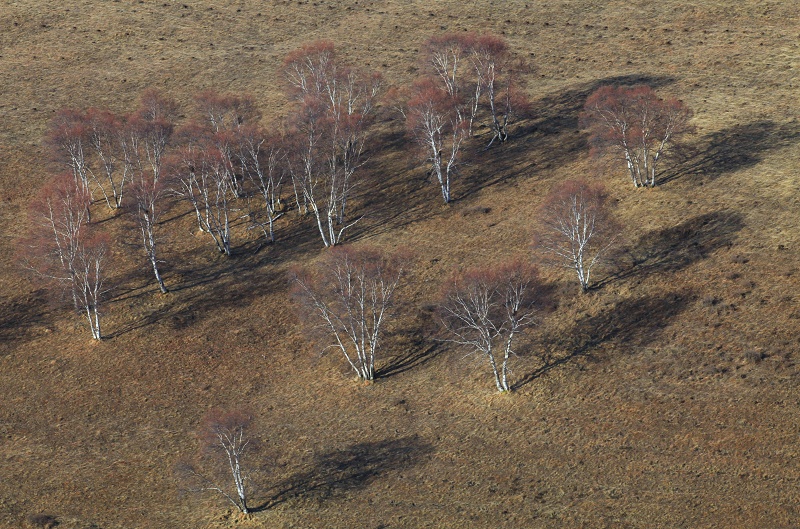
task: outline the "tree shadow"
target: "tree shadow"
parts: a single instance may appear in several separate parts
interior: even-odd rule
[[[254,508],[254,512],[264,511],[292,499],[298,498],[316,500],[320,501],[344,492],[363,489],[386,473],[407,468],[419,463],[421,459],[434,451],[433,446],[416,435],[395,439],[355,444],[344,450],[331,451],[315,457],[314,461],[307,470],[300,471],[274,486],[275,493],[262,504]]]
[[[179,253],[167,253],[160,270],[169,290],[167,306],[150,308],[132,321],[115,329],[106,337],[115,338],[154,324],[168,325],[173,330],[187,328],[214,314],[216,309],[246,305],[253,300],[272,292],[287,290],[287,278],[279,265],[301,259],[324,249],[318,233],[312,228],[310,219],[292,218],[291,222],[276,226],[276,241],[268,244],[264,238],[244,240],[233,245],[231,257],[218,253],[210,240]],[[158,288],[150,268],[143,266],[109,281],[116,285],[113,296],[106,304],[134,305],[137,300],[149,296],[158,295]]]
[[[800,140],[800,123],[794,122],[780,125],[770,120],[762,120],[744,124],[739,124],[705,135],[695,146],[684,146],[678,149],[674,156],[676,161],[673,167],[663,173],[659,178],[659,183],[665,183],[682,178],[690,178],[693,182],[712,181],[723,175],[756,165],[762,161],[763,155],[771,151],[790,146]]]
[[[433,314],[428,311],[420,310],[416,307],[409,307],[401,312],[407,314],[414,314],[414,320],[405,325],[386,333],[385,340],[386,344],[390,346],[390,350],[401,351],[400,353],[386,358],[376,370],[375,379],[386,378],[400,374],[427,363],[441,353],[441,342],[429,339],[435,331],[432,318]]]
[[[375,376],[376,379],[386,378],[403,373],[426,363],[436,357],[440,352],[440,348],[438,343],[429,343],[419,342],[413,347],[405,349],[403,353],[390,357],[387,361],[383,362],[380,368],[376,369]]]
[[[621,248],[609,259],[619,271],[598,282],[594,288],[599,288],[606,284],[626,278],[656,273],[676,272],[706,258],[717,249],[732,246],[740,230],[745,226],[743,217],[739,212],[720,210],[715,212],[699,215],[689,219],[676,226],[655,230],[642,235],[634,244]]]
[[[548,350],[543,355],[545,359],[543,365],[526,374],[514,385],[512,389],[519,389],[556,368],[569,363],[581,357],[590,357],[595,348],[608,343],[618,344],[632,351],[645,347],[657,339],[661,331],[674,319],[687,308],[694,295],[691,291],[680,291],[657,296],[624,300],[594,316],[586,316],[579,319],[572,328],[555,336],[545,337],[542,342]]]
[[[398,119],[383,123],[382,129],[377,132],[374,144],[382,147],[379,151],[367,154],[373,156],[365,166],[363,177],[357,186],[352,201],[357,210],[363,212],[364,218],[350,230],[348,240],[356,240],[388,232],[433,217],[439,212],[445,211],[438,186],[430,176],[421,169],[421,165],[409,151],[414,149],[413,143],[407,136],[402,124]]]
[[[283,273],[266,266],[272,260],[268,253],[240,252],[231,257],[197,257],[199,252],[212,250],[194,248],[178,258],[162,271],[166,279],[177,276],[187,278],[176,284],[167,283],[170,293],[164,295],[170,297],[166,306],[152,308],[129,323],[117,328],[107,338],[115,338],[154,324],[166,325],[175,330],[188,327],[214,314],[217,309],[245,306],[253,300],[268,293],[286,287],[286,279]],[[108,304],[119,304],[130,303],[136,298],[155,294],[157,287],[153,281],[150,288],[129,289],[126,295],[113,298]],[[128,283],[142,279],[137,275],[119,280]]]
[[[571,162],[582,152],[587,150],[587,138],[579,129],[579,116],[588,97],[602,85],[631,85],[644,84],[654,88],[666,86],[675,81],[674,77],[643,74],[633,74],[597,79],[542,98],[533,102],[525,118],[513,127],[508,141],[486,149],[478,148],[472,141],[469,146],[471,150],[465,153],[465,165],[488,167],[490,171],[465,171],[465,177],[457,183],[461,187],[457,195],[464,198],[486,187],[504,183],[510,183],[519,176],[530,176],[530,172],[559,166]],[[478,141],[483,141],[483,137],[479,135]]]
[[[10,353],[12,344],[26,340],[30,335],[32,328],[44,324],[47,316],[47,301],[35,292],[26,297],[7,298],[0,301],[0,357]]]

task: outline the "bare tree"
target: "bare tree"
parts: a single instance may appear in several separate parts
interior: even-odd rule
[[[198,122],[205,125],[211,133],[206,136],[219,153],[227,169],[230,180],[230,188],[237,198],[245,195],[242,186],[242,176],[246,169],[241,165],[244,161],[241,156],[243,148],[242,142],[246,142],[249,138],[242,137],[242,129],[247,126],[252,134],[252,128],[262,117],[253,99],[248,96],[237,96],[226,94],[222,94],[212,90],[206,90],[195,96],[198,112]]]
[[[284,61],[284,71],[290,87],[290,97],[296,105],[289,117],[290,150],[288,159],[291,174],[298,199],[302,199],[302,207],[314,215],[323,243],[327,247],[340,243],[344,232],[360,219],[350,222],[347,218],[347,203],[355,183],[356,172],[364,163],[364,149],[369,137],[369,127],[372,121],[374,106],[382,84],[379,74],[364,74],[356,69],[338,63],[332,42],[316,41],[290,53]]]
[[[488,115],[488,125],[492,133],[491,145],[496,140],[504,143],[508,137],[508,127],[514,116],[527,106],[527,100],[517,86],[520,80],[519,74],[523,63],[514,59],[505,40],[498,36],[490,34],[479,35],[468,31],[468,33],[446,33],[429,38],[423,49],[423,62],[436,86],[449,96],[450,111],[454,113],[459,121],[464,123],[468,136],[472,135],[473,126],[481,108],[485,108]]]
[[[240,410],[226,410],[213,409],[204,416],[198,433],[201,449],[201,456],[213,470],[209,472],[203,472],[194,465],[187,463],[180,464],[178,469],[187,481],[187,489],[191,492],[212,491],[221,495],[242,513],[250,513],[248,505],[250,476],[245,465],[245,456],[253,446],[253,442],[249,435],[252,419],[251,415]],[[224,485],[222,481],[227,481],[228,485]]]
[[[261,117],[251,98],[221,94],[213,91],[203,91],[196,97],[198,116],[182,127],[177,134],[179,147],[172,167],[179,185],[178,194],[190,202],[195,210],[199,228],[211,236],[220,252],[231,255],[232,224],[238,220],[239,202],[245,199],[249,205],[252,191],[246,189],[246,181],[253,181],[259,192],[267,201],[267,223],[260,222],[261,209],[250,209],[250,213],[242,216],[249,217],[253,224],[263,228],[268,239],[274,239],[273,223],[279,215],[276,202],[279,195],[277,160],[266,158],[266,140],[256,122]]]
[[[89,131],[84,114],[80,110],[66,108],[57,112],[55,116],[51,121],[45,139],[45,144],[50,148],[52,157],[58,164],[68,168],[73,176],[76,193],[88,198],[86,214],[84,218],[85,222],[90,222],[91,216],[89,207],[93,200],[92,196],[91,173],[89,168],[87,148],[88,144]]]
[[[602,264],[607,251],[615,242],[619,229],[617,224],[611,217],[605,191],[601,184],[591,184],[585,181],[579,180],[565,182],[554,189],[545,201],[539,213],[542,230],[536,241],[536,247],[549,256],[549,263],[575,271],[582,291],[588,291],[591,284],[591,274],[596,266]]]
[[[412,95],[407,104],[406,117],[407,128],[431,168],[430,175],[435,176],[440,186],[444,202],[448,204],[452,200],[451,183],[458,170],[462,143],[469,134],[469,125],[453,102],[453,97],[438,87],[431,78],[423,78],[414,84]]]
[[[191,123],[178,133],[184,140],[176,155],[175,170],[180,187],[178,193],[193,205],[200,230],[209,234],[214,241],[219,252],[231,256],[231,200],[236,196],[233,190],[228,157],[218,149],[210,139],[206,130]]]
[[[581,118],[582,126],[589,130],[591,142],[598,153],[609,153],[625,161],[631,179],[635,187],[652,187],[656,185],[657,168],[668,148],[682,135],[692,130],[688,123],[693,113],[678,99],[665,100],[658,97],[650,87],[642,85],[632,86],[608,86],[599,87],[587,100]]]
[[[270,137],[259,127],[255,125],[246,125],[239,128],[236,134],[236,145],[235,156],[243,173],[252,183],[255,187],[259,196],[263,200],[261,208],[250,208],[249,217],[253,227],[261,229],[268,242],[275,242],[274,227],[275,221],[284,214],[281,193],[284,177],[286,154],[282,139],[274,136]]]
[[[159,255],[159,239],[156,232],[162,210],[162,203],[167,194],[168,189],[163,180],[155,177],[151,172],[137,173],[132,186],[132,193],[135,205],[134,217],[142,238],[142,246],[153,271],[155,278],[162,293],[168,293],[167,288],[162,278],[159,267],[160,262]]]
[[[243,125],[256,123],[260,120],[261,115],[252,97],[245,95],[238,96],[229,94],[223,94],[209,89],[199,93],[195,97],[201,119],[207,122],[215,132],[237,129]]]
[[[29,240],[24,242],[23,258],[28,268],[36,273],[38,277],[53,285],[59,285],[65,288],[71,296],[75,310],[85,315],[88,322],[92,338],[98,340],[102,338],[100,323],[100,307],[106,292],[104,285],[106,269],[110,255],[108,238],[86,224],[89,200],[87,191],[75,188],[73,175],[57,175],[43,190],[40,199],[32,205],[32,232]]]
[[[86,113],[85,118],[88,142],[96,158],[96,168],[86,167],[109,208],[116,209],[121,208],[124,189],[127,179],[127,174],[119,158],[124,158],[121,140],[124,136],[123,126],[119,118],[109,111],[95,108],[90,108]]]
[[[162,294],[168,292],[159,269],[159,240],[157,232],[164,199],[167,195],[168,187],[165,182],[164,167],[168,149],[175,125],[173,121],[177,106],[174,102],[150,89],[144,93],[141,99],[139,109],[127,118],[120,136],[126,174],[128,179],[132,181],[132,193],[135,203],[134,218],[141,234],[142,245]]]
[[[526,263],[514,262],[506,265],[489,268],[475,268],[456,275],[451,279],[440,306],[441,322],[447,336],[446,340],[470,348],[470,354],[478,353],[488,361],[498,392],[506,392],[512,390],[509,379],[511,358],[515,355],[514,346],[519,334],[527,327],[534,323],[535,304],[541,289],[536,269]]]
[[[123,153],[126,173],[132,178],[145,173],[150,173],[156,181],[160,179],[165,156],[176,124],[166,118],[157,116],[152,119],[149,114],[150,110],[143,106],[139,111],[129,116],[125,123],[120,141]]]
[[[300,273],[295,276],[296,292],[304,307],[315,314],[313,318],[328,344],[326,348],[332,348],[341,352],[360,380],[374,380],[375,364],[380,349],[382,332],[392,315],[394,293],[402,277],[406,260],[400,252],[387,257],[376,249],[340,247],[335,249],[324,258],[317,269],[309,273]]]
[[[141,119],[151,122],[164,122],[173,123],[179,118],[180,108],[176,101],[155,88],[148,88],[141,93],[138,114]]]
[[[486,34],[469,39],[469,56],[474,72],[476,89],[474,103],[476,113],[479,104],[485,99],[489,116],[489,127],[493,134],[488,146],[491,146],[494,141],[505,142],[508,138],[508,128],[515,116],[528,107],[528,101],[519,89],[520,73],[523,69],[522,63],[514,60],[505,40],[495,35]]]

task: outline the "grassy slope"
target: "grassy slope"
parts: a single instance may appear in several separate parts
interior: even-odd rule
[[[797,260],[798,81],[798,14],[790,2],[591,2],[365,2],[204,2],[73,2],[60,6],[30,1],[0,6],[0,160],[0,213],[5,227],[0,258],[0,524],[17,528],[30,513],[55,513],[65,527],[329,527],[791,527],[798,517]],[[285,270],[321,253],[312,234],[288,238],[298,223],[281,226],[282,242],[257,254],[221,260],[203,238],[185,237],[192,224],[175,209],[166,278],[178,288],[168,296],[157,295],[144,266],[122,249],[116,297],[106,313],[112,339],[92,345],[74,317],[47,304],[15,267],[12,242],[25,228],[17,220],[47,172],[39,141],[53,110],[78,103],[127,110],[145,86],[163,87],[188,106],[191,94],[205,87],[254,93],[269,116],[279,114],[283,102],[276,73],[281,57],[307,39],[331,38],[349,58],[383,71],[393,84],[409,81],[421,41],[441,28],[500,32],[537,67],[528,87],[536,110],[512,144],[475,157],[455,191],[462,199],[445,209],[402,143],[374,156],[359,204],[369,215],[357,238],[381,245],[408,244],[420,253],[412,284],[403,294],[412,307],[425,307],[449,270],[509,253],[528,254],[533,208],[556,181],[594,172],[576,125],[576,110],[597,82],[620,77],[649,79],[696,110],[698,153],[674,170],[672,180],[658,189],[633,192],[616,171],[604,173],[628,225],[627,246],[642,261],[588,297],[573,297],[574,286],[557,273],[558,307],[532,335],[532,349],[562,360],[546,368],[535,353],[521,359],[515,372],[521,387],[512,396],[494,397],[484,369],[444,346],[427,351],[416,340],[427,314],[402,321],[390,341],[396,373],[367,388],[353,384],[336,358],[318,358],[302,337],[286,299]],[[178,458],[195,452],[193,429],[206,407],[245,402],[255,411],[264,442],[260,464],[268,487],[256,499],[276,504],[246,520],[230,517],[215,498],[179,496],[170,469]],[[394,191],[403,193],[403,209],[385,206]],[[767,355],[759,364],[744,361],[748,350]],[[385,124],[384,135],[396,138],[399,125]]]

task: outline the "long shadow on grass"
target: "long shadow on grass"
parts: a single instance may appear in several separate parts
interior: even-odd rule
[[[245,241],[235,245],[230,258],[218,253],[209,237],[193,248],[181,253],[166,252],[161,271],[170,292],[161,299],[164,306],[149,309],[129,323],[115,329],[107,337],[114,338],[154,324],[165,324],[176,330],[188,327],[214,314],[217,309],[245,306],[255,299],[272,292],[287,290],[288,278],[279,265],[324,250],[320,237],[311,220],[292,218],[290,223],[281,223],[276,229],[276,242],[267,245],[265,239]],[[108,303],[135,306],[136,299],[159,295],[152,274],[146,265],[126,276],[114,278],[113,283],[120,286],[114,289],[115,297]]]
[[[534,171],[563,165],[588,152],[586,135],[580,132],[578,121],[586,99],[602,85],[631,85],[644,84],[656,89],[674,82],[673,77],[636,74],[597,79],[542,98],[533,103],[526,119],[512,127],[511,136],[507,142],[493,145],[489,150],[470,142],[471,151],[466,151],[464,177],[456,182],[455,194],[459,197],[468,196],[486,187],[502,183],[509,183],[519,176],[527,176]],[[482,135],[477,141],[485,141]]]
[[[663,329],[688,306],[693,296],[690,291],[681,291],[654,297],[647,297],[624,300],[594,316],[586,316],[578,320],[572,328],[558,335],[544,338],[544,342],[550,350],[544,355],[547,360],[543,365],[525,375],[514,385],[514,389],[518,389],[544,375],[553,369],[562,366],[582,357],[591,357],[594,349],[608,343],[615,343],[631,351],[643,348],[657,339]]]
[[[657,230],[644,234],[632,245],[622,248],[612,259],[618,272],[597,283],[598,288],[608,283],[631,277],[643,276],[655,273],[669,273],[678,271],[706,258],[715,251],[724,247],[730,247],[734,242],[738,233],[745,225],[742,215],[734,211],[719,210],[715,212],[699,215],[689,219],[676,226]]]
[[[365,164],[363,178],[355,185],[353,201],[354,205],[364,216],[348,233],[347,240],[355,240],[388,232],[431,217],[446,210],[443,205],[440,190],[427,175],[417,160],[411,140],[406,136],[403,123],[398,120],[392,120],[383,124],[383,128],[376,135],[375,144],[380,146],[379,150],[367,154],[371,159]]]
[[[29,337],[32,327],[44,324],[47,313],[45,309],[47,305],[47,301],[34,295],[26,297],[6,298],[0,301],[0,357],[10,353],[12,343],[23,341]]]
[[[385,345],[389,345],[391,350],[402,351],[401,353],[385,358],[378,367],[375,374],[376,378],[387,378],[403,373],[428,362],[438,356],[442,350],[441,343],[430,339],[435,327],[429,312],[420,310],[416,307],[408,307],[402,312],[416,315],[413,320],[408,324],[387,333],[384,340]]]
[[[438,343],[427,343],[415,340],[414,345],[406,349],[405,352],[391,357],[386,361],[382,363],[375,373],[375,379],[386,378],[400,374],[422,365],[439,355],[440,349]]]
[[[304,499],[323,500],[343,492],[363,489],[371,483],[388,473],[407,468],[419,463],[423,457],[433,452],[433,446],[416,436],[409,436],[404,438],[354,444],[343,451],[333,451],[317,456],[308,469],[299,472],[273,487],[276,492],[266,501],[253,510],[262,511],[295,498]]]
[[[641,74],[611,77],[592,81],[546,97],[534,102],[527,117],[512,127],[509,141],[485,149],[490,136],[480,133],[489,129],[480,127],[475,131],[479,134],[463,146],[463,163],[460,173],[454,180],[452,190],[455,204],[486,187],[502,183],[508,183],[520,176],[526,176],[539,169],[568,163],[586,149],[586,138],[578,129],[578,117],[588,96],[599,87],[608,84],[625,85],[646,84],[656,89],[675,81],[672,77]],[[355,239],[390,231],[448,210],[442,203],[440,189],[426,172],[427,166],[417,161],[415,149],[399,121],[385,123],[374,144],[381,145],[381,150],[365,168],[369,173],[356,190],[360,209],[366,213],[366,217],[351,230],[351,238]]]
[[[800,124],[794,123],[780,125],[770,120],[762,120],[733,126],[709,134],[700,139],[696,145],[683,149],[676,154],[676,163],[659,178],[659,184],[682,178],[689,178],[695,181],[714,180],[724,175],[757,165],[766,153],[789,146],[800,140]]]
[[[137,317],[133,322],[116,329],[108,338],[114,338],[153,324],[165,324],[175,330],[187,327],[216,313],[218,309],[246,306],[253,300],[275,290],[286,288],[287,280],[283,273],[266,266],[271,261],[269,252],[254,252],[243,251],[231,257],[217,256],[212,253],[210,257],[200,255],[204,250],[211,253],[214,249],[194,249],[176,258],[163,272],[170,292],[163,297],[164,306],[153,308]],[[152,288],[129,289],[127,295],[116,297],[111,303],[125,304],[144,296],[157,296],[155,284],[151,283]],[[186,279],[177,284],[168,281],[177,275]],[[119,282],[131,284],[137,278],[121,278]]]

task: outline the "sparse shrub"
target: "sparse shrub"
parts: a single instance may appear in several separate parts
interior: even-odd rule
[[[743,355],[744,360],[748,363],[755,364],[760,363],[765,357],[764,353],[751,349],[746,351]]]
[[[56,517],[52,515],[41,513],[34,514],[28,515],[26,519],[29,525],[34,528],[52,529],[60,525]]]
[[[473,207],[466,208],[461,212],[462,217],[466,217],[474,215],[482,215],[488,214],[492,211],[491,207],[485,206],[475,206]]]

